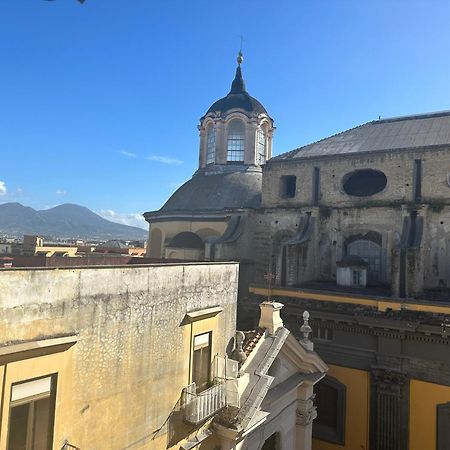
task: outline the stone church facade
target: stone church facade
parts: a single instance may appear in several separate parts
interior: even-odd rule
[[[449,450],[450,442],[450,357],[448,352],[450,323],[450,112],[431,113],[373,121],[275,157],[271,159],[273,122],[265,108],[245,91],[239,60],[235,79],[229,94],[214,104],[200,121],[199,170],[159,210],[144,214],[150,225],[150,248],[148,256],[168,258],[240,261],[239,323],[242,328],[254,328],[260,302],[268,297],[285,304],[282,315],[285,323],[298,323],[303,310],[310,310],[316,347],[330,368],[327,377],[317,385],[316,403],[318,414],[314,427],[314,450],[346,449],[371,450]],[[238,128],[233,125],[235,120],[242,121]]]
[[[420,296],[426,291],[447,294],[450,284],[450,117],[449,112],[387,119],[371,122],[272,159],[264,167],[262,201],[257,229],[259,240],[255,245],[256,259],[262,265],[256,273],[262,273],[270,259],[279,284],[298,286],[319,281],[331,285],[336,283],[337,263],[347,255],[359,256],[368,262],[367,275],[369,286],[384,288],[384,294],[402,297]]]

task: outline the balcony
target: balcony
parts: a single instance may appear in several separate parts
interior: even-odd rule
[[[202,422],[213,415],[221,409],[226,406],[226,389],[224,383],[219,383],[197,394],[195,382],[183,389],[183,399],[185,414],[185,420],[190,423],[196,425]]]
[[[184,412],[184,418],[186,422],[196,425],[204,421],[215,414],[226,406],[230,405],[239,407],[238,384],[238,362],[221,357],[216,355],[213,365],[213,376],[214,384],[209,388],[198,393],[196,383],[192,383],[183,389],[181,401]]]

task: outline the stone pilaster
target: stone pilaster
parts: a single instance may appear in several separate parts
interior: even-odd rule
[[[374,419],[372,424],[373,430],[373,448],[376,450],[407,450],[408,418],[408,408],[404,406],[405,392],[409,380],[406,374],[392,370],[383,368],[374,368],[372,371],[372,378],[375,396],[373,402]]]
[[[315,394],[313,394],[313,386],[302,386],[299,391],[299,396],[297,401],[296,418],[296,447],[294,448],[305,450],[311,450],[312,446],[312,426],[313,420],[317,417],[317,413],[314,401]]]

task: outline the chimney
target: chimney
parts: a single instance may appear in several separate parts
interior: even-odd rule
[[[259,324],[259,328],[267,328],[271,335],[275,334],[277,330],[283,326],[283,322],[280,316],[280,312],[284,304],[277,302],[263,301],[260,305],[261,312]]]

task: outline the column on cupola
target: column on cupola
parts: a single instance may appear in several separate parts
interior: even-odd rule
[[[270,159],[272,155],[272,148],[273,134],[275,130],[275,127],[268,127],[266,134],[266,160]]]
[[[258,126],[257,119],[247,120],[245,127],[246,132],[245,141],[244,164],[251,165],[256,165],[256,133]]]
[[[226,164],[227,160],[227,140],[226,131],[227,127],[225,122],[223,118],[222,118],[216,122],[216,164]]]
[[[200,125],[198,126],[199,134],[199,168],[204,168],[206,165],[206,148],[207,144],[206,133],[206,129],[204,126]]]

